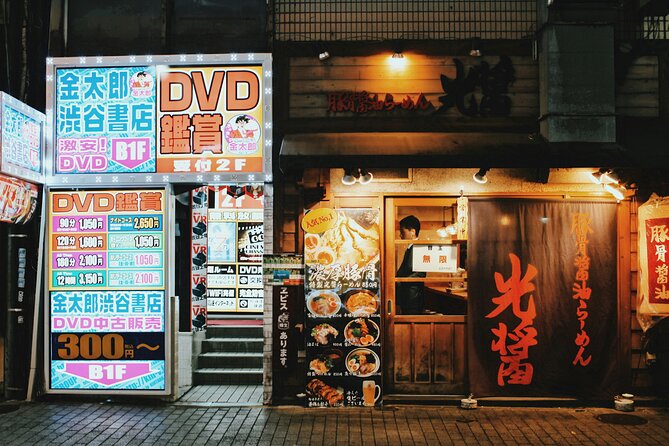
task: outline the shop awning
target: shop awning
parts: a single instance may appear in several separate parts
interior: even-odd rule
[[[409,132],[371,133],[358,132],[354,133],[319,133],[286,135],[281,143],[280,164],[283,171],[312,167],[354,167],[358,166],[391,168],[402,167],[478,168],[483,167],[589,167],[630,165],[631,156],[620,146],[613,143],[547,143],[540,138],[518,133],[463,133]]]

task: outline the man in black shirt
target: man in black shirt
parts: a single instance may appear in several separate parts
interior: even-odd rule
[[[422,314],[424,305],[424,286],[423,282],[396,282],[396,301],[398,308],[400,314]],[[414,215],[410,215],[400,220],[400,236],[402,240],[416,240],[420,232],[420,221]],[[414,278],[417,277],[426,277],[426,272],[413,272],[413,245],[409,245],[406,251],[402,262],[396,273],[396,277]]]

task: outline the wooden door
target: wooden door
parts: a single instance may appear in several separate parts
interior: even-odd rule
[[[467,304],[465,263],[466,253],[466,242],[455,238],[443,230],[455,222],[454,198],[385,198],[384,282],[385,296],[385,331],[384,352],[386,367],[385,376],[386,394],[463,394],[467,391],[466,378],[466,312]],[[401,302],[406,302],[405,298],[396,299],[396,290],[403,294],[406,284],[422,284],[424,298],[422,311],[412,308],[409,314],[402,314]],[[417,240],[400,239],[400,219],[413,214],[420,222],[420,230]],[[412,266],[414,270],[429,270],[421,273],[422,277],[395,277],[409,247],[411,256],[418,262]],[[443,257],[452,262],[452,255],[457,255],[457,267],[453,272],[436,271],[429,261]],[[443,250],[444,256],[434,254]]]

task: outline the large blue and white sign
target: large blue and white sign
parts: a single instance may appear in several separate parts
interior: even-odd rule
[[[155,66],[136,66],[132,67],[97,68],[61,68],[57,69],[56,108],[56,139],[55,143],[56,173],[144,173],[155,172],[156,166],[155,150],[156,112]]]
[[[0,146],[1,150],[0,165],[0,171],[8,175],[39,183],[43,182],[44,125],[45,121],[45,115],[31,108],[3,92],[0,92]]]

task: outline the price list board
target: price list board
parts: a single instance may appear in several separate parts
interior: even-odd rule
[[[380,278],[379,274],[380,260],[379,211],[372,209],[320,209],[306,213],[301,225],[305,231],[305,303],[306,307],[307,407],[354,406],[373,406],[381,404],[382,368],[381,353]]]
[[[92,190],[88,191],[50,191],[48,226],[49,340],[50,390],[155,390],[166,390],[165,360],[166,356],[165,333],[165,190]]]

